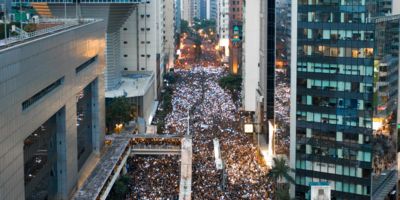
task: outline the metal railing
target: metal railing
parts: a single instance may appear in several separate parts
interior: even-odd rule
[[[16,30],[14,32],[18,34],[17,36],[12,36],[7,38],[3,40],[5,42],[2,44],[0,44],[0,48],[3,46],[8,47],[6,46],[12,45],[16,43],[35,38],[41,36],[57,32],[75,26],[82,24],[93,23],[91,22],[101,21],[98,19],[69,19],[47,18],[41,18],[34,24],[59,24],[54,26],[46,28],[31,32],[27,32],[17,27],[13,28]]]

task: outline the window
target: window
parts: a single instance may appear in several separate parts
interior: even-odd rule
[[[124,54],[124,57],[128,57],[128,55],[126,54]]]
[[[23,102],[22,105],[22,110],[25,110],[32,105],[41,99],[46,95],[51,92],[57,88],[61,85],[62,85],[64,81],[64,77],[62,77],[37,93],[28,99]]]
[[[127,28],[123,28],[124,31],[127,31]]]
[[[88,60],[84,63],[79,66],[75,69],[75,72],[78,73],[86,68],[91,64],[96,61],[97,57],[97,55],[93,57]]]

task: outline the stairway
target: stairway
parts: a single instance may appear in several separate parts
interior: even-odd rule
[[[50,18],[53,17],[52,13],[47,3],[38,3],[32,2],[31,4],[32,6],[40,17]]]

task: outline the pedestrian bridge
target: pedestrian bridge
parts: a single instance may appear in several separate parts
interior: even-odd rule
[[[150,145],[142,144],[138,144],[136,145],[132,145],[131,148],[131,155],[176,155],[180,155],[181,153],[181,149],[179,145]]]

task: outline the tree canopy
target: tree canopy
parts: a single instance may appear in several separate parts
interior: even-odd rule
[[[108,106],[107,104],[106,111],[106,122],[108,130],[112,130],[116,123],[117,124],[123,124],[127,123],[132,120],[136,117],[136,109],[135,105],[130,102],[129,101],[126,97],[118,97],[111,100],[111,101]]]

